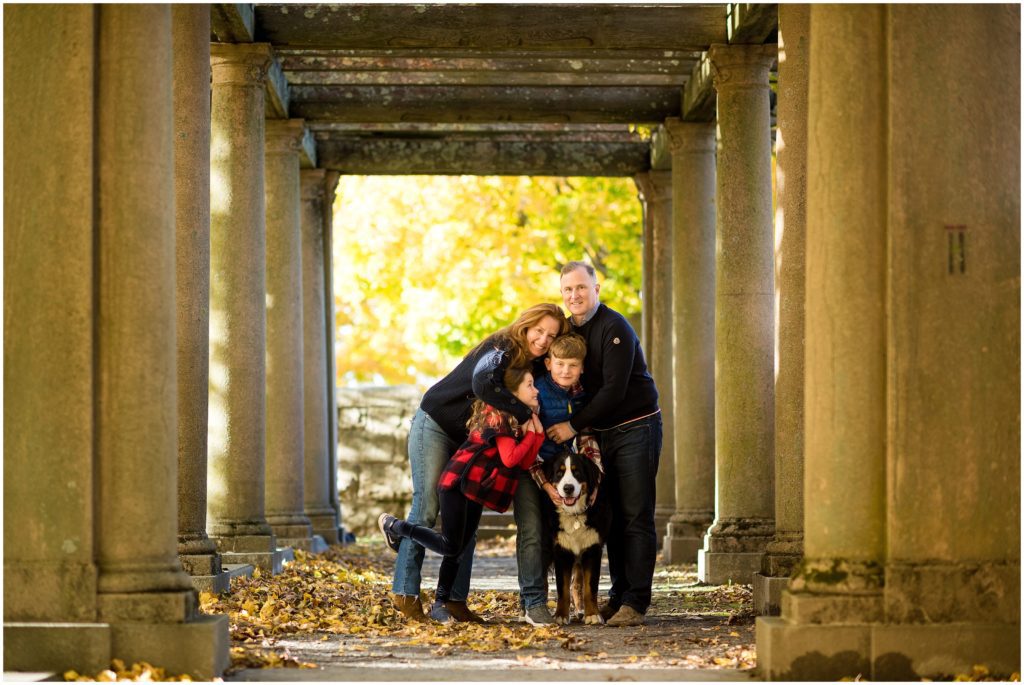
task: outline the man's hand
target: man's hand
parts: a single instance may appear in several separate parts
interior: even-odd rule
[[[572,440],[576,433],[569,422],[562,422],[549,427],[546,432],[548,438],[559,444]]]
[[[558,495],[557,491],[551,483],[546,483],[544,486],[544,491],[549,497],[556,507],[560,506],[564,503],[562,497]]]
[[[596,501],[598,493],[599,487],[595,487],[588,499],[588,507],[593,505]]]

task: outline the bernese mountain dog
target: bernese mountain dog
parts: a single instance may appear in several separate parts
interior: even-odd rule
[[[554,618],[556,623],[569,624],[570,596],[574,598],[577,612],[582,608],[586,625],[604,623],[598,610],[597,598],[603,548],[611,523],[611,511],[606,502],[605,489],[598,487],[601,477],[599,467],[581,453],[568,451],[549,460],[544,467],[547,478],[562,498],[564,504],[550,507],[549,534],[553,536],[553,551],[552,560],[555,568],[557,592],[557,606]],[[597,490],[596,500],[590,504],[591,496]]]

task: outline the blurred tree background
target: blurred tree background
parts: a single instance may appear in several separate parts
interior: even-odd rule
[[[440,176],[342,176],[335,201],[333,245],[338,385],[413,383],[425,387],[449,371],[467,351],[490,333],[511,322],[523,309],[540,302],[561,303],[558,287],[558,271],[566,261],[583,259],[597,268],[602,301],[630,318],[640,313],[642,211],[633,181],[628,178],[599,178]]]

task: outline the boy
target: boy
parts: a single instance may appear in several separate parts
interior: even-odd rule
[[[549,624],[554,622],[547,608],[547,568],[551,553],[551,541],[544,538],[544,493],[556,506],[562,503],[562,499],[544,474],[543,466],[546,461],[563,452],[568,446],[545,439],[535,462],[529,469],[530,483],[528,478],[520,482],[513,510],[517,528],[517,561],[523,621],[533,625]],[[535,385],[539,393],[540,410],[539,417],[544,428],[567,420],[584,405],[587,399],[580,383],[587,343],[578,334],[567,334],[556,338],[549,349],[545,364],[549,373],[537,379]],[[578,449],[594,462],[602,473],[599,449],[593,436],[584,431],[577,437]],[[594,502],[597,492],[590,493],[589,502]]]

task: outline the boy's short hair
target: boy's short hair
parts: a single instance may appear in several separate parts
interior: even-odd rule
[[[587,348],[585,339],[577,333],[569,333],[558,337],[553,341],[549,349],[550,356],[562,359],[574,359],[583,360],[586,355]]]

